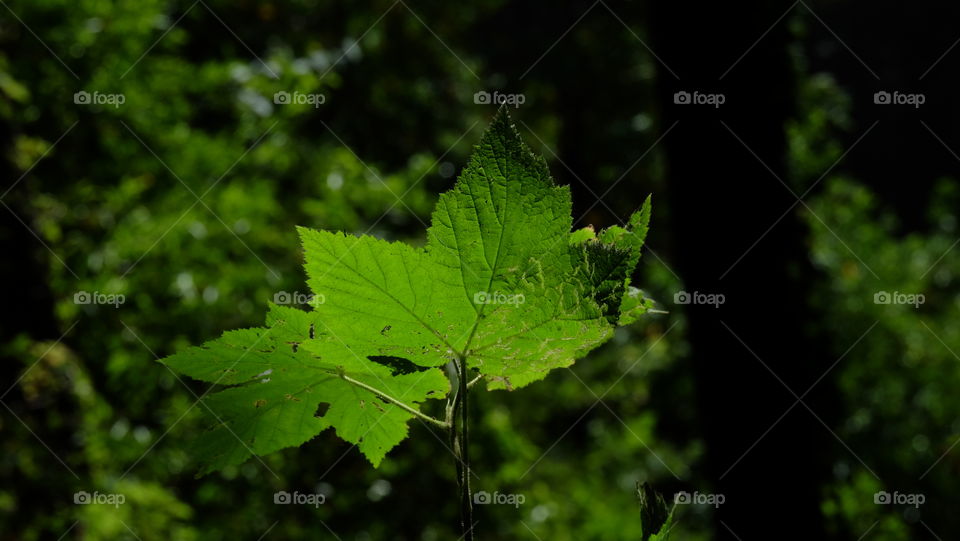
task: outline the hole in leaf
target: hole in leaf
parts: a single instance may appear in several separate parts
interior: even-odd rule
[[[388,356],[370,356],[369,359],[374,362],[390,368],[392,376],[402,375],[429,370],[429,368],[419,366],[408,360],[400,357]]]
[[[330,407],[329,403],[322,402],[318,404],[317,409],[314,414],[314,417],[322,417],[326,414]]]

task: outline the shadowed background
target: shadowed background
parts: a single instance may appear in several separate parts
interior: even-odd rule
[[[620,225],[652,192],[655,217],[635,282],[665,310],[618,332],[609,345],[520,392],[477,392],[471,402],[474,489],[525,496],[523,506],[477,506],[480,539],[641,540],[635,484],[646,480],[662,492],[722,496],[723,505],[678,505],[673,539],[952,539],[960,535],[954,492],[958,470],[960,347],[957,230],[959,183],[957,6],[890,2],[749,2],[735,4],[650,2],[475,2],[141,1],[4,0],[0,9],[0,214],[5,307],[0,334],[0,539],[239,539],[456,540],[455,468],[444,437],[420,422],[377,470],[329,430],[309,443],[198,479],[188,444],[212,422],[197,400],[209,386],[177,377],[153,360],[235,328],[259,325],[276,294],[307,294],[295,224],[421,243],[437,194],[450,187],[501,99],[519,104],[510,112],[527,144],[546,158],[556,179],[573,190],[575,227]],[[274,505],[276,491],[320,492],[327,498],[323,506]],[[121,506],[74,504],[77,491],[123,494]],[[923,495],[923,505],[885,504],[884,495]],[[123,303],[97,304],[107,295],[122,295]]]

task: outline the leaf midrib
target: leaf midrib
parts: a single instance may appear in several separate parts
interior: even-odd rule
[[[505,223],[509,218],[509,209],[511,200],[509,186],[505,186],[505,192],[503,216],[503,220],[498,216],[498,222],[500,226],[500,232],[494,264],[490,270],[490,275],[486,289],[488,295],[498,268],[503,244],[504,234],[507,228]],[[475,320],[464,346],[460,356],[464,365],[464,374],[466,371],[467,354],[470,350],[470,345],[479,326],[484,310],[488,305],[481,305],[477,311]],[[491,198],[491,203],[493,200],[492,185],[492,180],[487,176],[485,168],[481,167],[486,179]],[[503,170],[501,173],[506,182],[506,175]],[[468,299],[470,295],[467,290]]]

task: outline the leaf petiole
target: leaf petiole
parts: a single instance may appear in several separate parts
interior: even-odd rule
[[[397,399],[367,384],[352,378],[341,372],[338,374],[340,378],[347,382],[364,389],[414,415],[424,420],[445,429],[450,429],[450,424],[444,421],[439,420],[427,415]]]

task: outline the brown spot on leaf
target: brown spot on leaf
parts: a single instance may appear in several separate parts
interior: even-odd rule
[[[509,391],[513,391],[514,389],[508,377],[494,376],[490,377],[490,381],[499,382],[503,383],[505,389]]]

